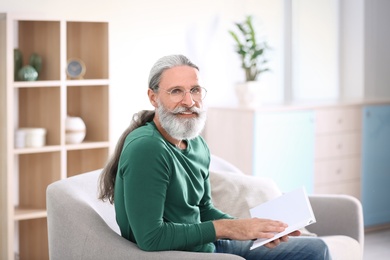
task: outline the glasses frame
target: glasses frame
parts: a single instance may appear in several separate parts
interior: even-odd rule
[[[175,87],[168,91],[165,92],[168,93],[172,102],[174,102],[178,103],[182,101],[184,101],[183,100],[187,93],[190,93],[191,97],[193,101],[198,102],[203,101],[207,94],[207,89],[203,87],[197,86],[192,88],[188,91],[187,91],[183,88],[179,87]],[[183,90],[183,94],[181,99],[179,101],[173,100],[172,91],[177,90],[175,89],[179,89]],[[203,97],[202,96],[200,100],[195,100],[193,94],[193,90],[199,88],[205,93]]]

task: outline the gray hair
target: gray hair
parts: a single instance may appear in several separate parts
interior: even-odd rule
[[[178,55],[173,55],[165,56],[161,58],[155,63],[151,69],[149,76],[148,83],[148,87],[155,92],[157,92],[159,87],[159,84],[161,80],[162,73],[167,70],[174,67],[181,66],[189,66],[198,70],[200,69],[185,56],[180,54]]]
[[[142,110],[134,115],[129,126],[121,135],[117,143],[114,153],[102,170],[102,173],[99,178],[99,191],[98,198],[103,201],[108,200],[112,205],[114,202],[114,191],[115,183],[120,157],[126,138],[131,132],[140,127],[153,120],[155,114],[155,110]],[[192,67],[199,70],[197,66],[191,62],[188,58],[183,55],[169,55],[161,58],[155,63],[150,72],[149,81],[149,88],[156,92],[158,91],[159,86],[158,86],[161,80],[162,73],[166,70],[178,66],[182,66],[184,65]]]

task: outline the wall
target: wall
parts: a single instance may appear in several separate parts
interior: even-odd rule
[[[390,9],[390,1],[386,0],[365,0],[364,5],[364,34],[365,32],[364,41],[364,95],[369,98],[386,97],[390,97],[390,89],[389,85],[390,79],[389,67],[390,61],[390,53],[389,49],[390,43],[390,19],[389,13]]]
[[[338,98],[339,94],[339,37],[338,33],[339,19],[338,14],[339,0],[296,0],[292,2],[292,78],[293,100],[332,99]]]
[[[226,30],[232,28],[233,22],[240,21],[247,14],[254,14],[256,21],[256,25],[263,30],[264,34],[272,47],[272,72],[263,79],[266,83],[274,86],[272,95],[275,100],[283,95],[282,84],[283,80],[282,61],[282,24],[283,0],[272,1],[264,0],[189,0],[185,1],[175,0],[155,1],[117,0],[108,1],[102,0],[65,1],[57,0],[16,0],[10,1],[0,0],[0,12],[37,13],[46,16],[73,19],[106,19],[110,21],[110,74],[112,90],[111,95],[111,139],[116,140],[129,123],[132,115],[140,109],[151,109],[146,94],[148,73],[155,60],[164,55],[175,53],[184,53],[196,62],[200,66],[205,85],[208,90],[207,100],[210,105],[235,103],[234,84],[243,79],[238,58],[233,49],[233,42]]]
[[[238,58],[233,49],[233,42],[226,30],[232,28],[233,21],[240,21],[246,14],[253,14],[256,19],[256,24],[272,47],[270,58],[271,73],[267,73],[261,79],[264,84],[271,86],[270,101],[297,100],[314,100],[336,98],[390,97],[390,90],[387,86],[390,75],[387,71],[387,65],[390,61],[390,53],[387,46],[390,40],[388,11],[390,7],[390,1],[384,0],[270,0],[167,0],[163,1],[153,0],[138,1],[134,0],[114,0],[110,1],[98,0],[69,1],[51,0],[0,0],[0,12],[39,13],[43,17],[47,15],[75,19],[104,19],[110,21],[110,70],[112,90],[111,97],[111,139],[116,140],[128,124],[133,114],[141,109],[151,109],[146,94],[148,71],[157,58],[172,53],[184,53],[200,66],[204,84],[208,91],[207,101],[209,105],[229,105],[237,102],[234,92],[234,84],[243,80]]]
[[[340,2],[340,29],[339,33],[340,37],[340,87],[341,91],[340,95],[343,97],[352,98],[359,98],[364,96],[364,0],[344,0]]]

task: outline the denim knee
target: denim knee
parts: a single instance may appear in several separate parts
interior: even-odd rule
[[[329,249],[327,245],[322,239],[318,238],[319,239],[314,239],[313,244],[311,248],[314,252],[313,257],[315,257],[311,259],[326,260],[330,260],[331,258]]]

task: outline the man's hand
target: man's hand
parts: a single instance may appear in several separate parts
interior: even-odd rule
[[[300,236],[301,234],[302,233],[298,230],[286,235],[281,237],[270,242],[266,244],[264,244],[264,246],[270,248],[274,248],[280,244],[282,242],[287,242],[289,240],[289,236]]]
[[[260,238],[271,238],[275,235],[273,233],[283,232],[287,226],[287,224],[277,221],[267,219],[253,218],[248,219],[224,219],[213,221],[216,233],[217,239],[226,238],[236,240],[250,240]]]
[[[260,238],[268,239],[273,237],[274,233],[278,233],[282,232],[287,228],[287,224],[282,222],[273,220],[256,218],[251,218],[249,219],[225,219],[213,221],[217,239],[221,239],[223,238],[237,240],[252,240]],[[264,245],[269,248],[274,248],[282,242],[287,242],[290,236],[299,236],[301,231],[295,231]]]

